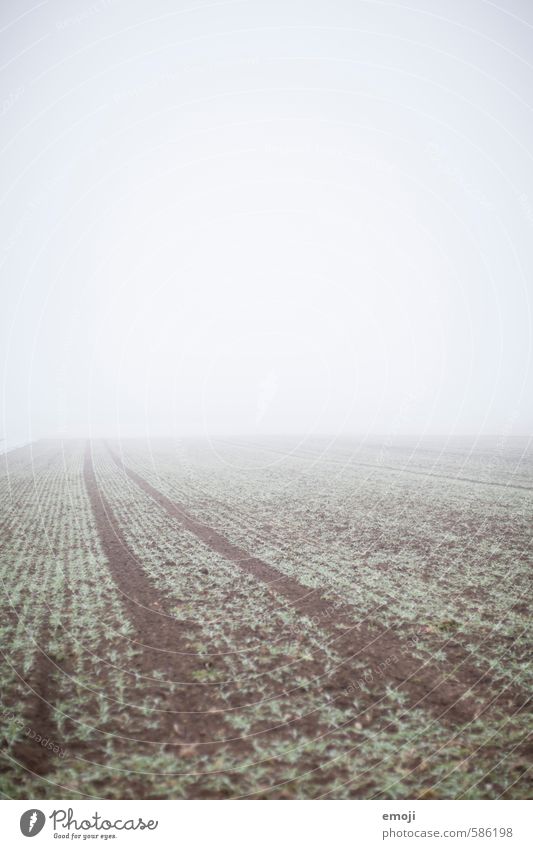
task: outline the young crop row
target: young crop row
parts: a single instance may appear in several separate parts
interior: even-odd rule
[[[373,442],[315,439],[290,447],[284,439],[271,439],[262,444],[256,445],[249,441],[224,440],[215,442],[216,451],[225,455],[233,448],[237,448],[241,458],[243,449],[268,459],[301,459],[310,464],[316,462],[330,471],[359,468],[371,472],[381,468],[389,472],[397,472],[407,476],[469,482],[476,481],[495,486],[531,490],[533,475],[533,456],[528,438],[504,436],[490,439],[466,440],[452,440],[431,445],[427,440],[395,440],[392,435]]]
[[[35,450],[21,449],[6,457],[6,473],[0,476],[0,488],[2,551],[0,568],[2,619],[2,698],[4,719],[9,716],[7,740],[16,739],[17,731],[12,709],[24,688],[23,677],[33,668],[43,624],[47,614],[45,602],[49,580],[50,542],[47,536],[49,529],[46,521],[54,505],[54,478],[47,478],[52,456],[58,461],[60,457],[59,447],[51,454],[49,447],[37,446]]]

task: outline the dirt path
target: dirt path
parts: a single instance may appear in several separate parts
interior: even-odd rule
[[[470,721],[495,703],[506,710],[521,710],[527,698],[507,685],[491,679],[490,670],[482,672],[471,662],[469,653],[449,640],[441,645],[446,649],[447,661],[422,663],[413,653],[417,635],[382,629],[379,624],[370,622],[358,623],[351,606],[332,602],[318,589],[310,590],[234,544],[220,533],[191,516],[183,506],[164,495],[140,475],[126,465],[108,446],[108,450],[118,467],[173,518],[210,548],[268,586],[272,591],[288,601],[298,615],[311,618],[316,625],[330,633],[336,649],[344,659],[342,666],[323,687],[339,705],[348,702],[361,693],[361,683],[379,698],[387,684],[402,690],[408,697],[407,708],[423,706],[442,719],[455,723]],[[362,659],[368,674],[364,681],[360,681],[360,665]]]

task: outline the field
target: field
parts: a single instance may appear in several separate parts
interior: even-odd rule
[[[6,454],[0,471],[2,612],[1,733],[0,792],[4,798],[524,798],[530,796],[531,730],[528,619],[533,493],[533,456],[524,439],[391,441],[381,443],[271,438],[262,442],[237,437],[204,444],[199,441],[41,441]]]

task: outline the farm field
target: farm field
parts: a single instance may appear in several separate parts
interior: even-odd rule
[[[529,607],[532,560],[533,453],[524,439],[365,441],[232,438],[215,440],[40,441],[4,455],[0,469],[2,616],[1,620],[0,791],[4,798],[259,798],[263,799],[358,798],[528,798],[531,794],[531,687]]]

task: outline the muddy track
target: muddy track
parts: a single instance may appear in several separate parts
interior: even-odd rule
[[[164,711],[160,715],[157,734],[150,732],[150,739],[153,743],[158,733],[161,743],[201,743],[205,745],[214,740],[224,738],[223,715],[210,711],[216,696],[200,686],[190,683],[200,664],[190,644],[195,635],[194,628],[190,623],[180,622],[166,608],[161,593],[141,567],[128,547],[125,538],[108,502],[97,483],[90,447],[85,450],[84,477],[101,545],[106,556],[111,574],[118,589],[129,620],[135,631],[134,641],[140,652],[136,671],[145,678],[145,691],[157,701],[165,692],[165,683],[154,679],[154,672],[164,673],[164,682],[182,682],[178,693],[171,697],[167,696]],[[175,730],[178,724],[180,729],[178,738]]]
[[[280,573],[277,569],[233,544],[220,533],[191,516],[183,507],[163,494],[137,473],[123,464],[121,459],[110,449],[108,449],[117,466],[173,518],[178,520],[182,527],[194,534],[207,546],[226,559],[236,564],[244,571],[263,582],[285,598],[303,615],[307,608],[315,612],[324,608],[331,608],[332,601],[328,601],[316,590],[305,587],[293,579]]]
[[[128,617],[136,632],[137,642],[144,645],[140,662],[140,672],[149,679],[157,668],[162,671],[166,681],[190,681],[193,675],[201,666],[191,644],[194,633],[191,625],[166,616],[161,595],[129,550],[119,524],[96,479],[91,453],[88,448],[85,455],[84,476],[101,544],[107,559],[112,577],[121,593]],[[243,738],[225,722],[225,710],[246,710],[246,703],[256,704],[260,695],[255,688],[235,682],[232,692],[220,701],[217,684],[206,687],[183,684],[170,707],[174,712],[159,714],[157,730],[151,729],[147,734],[152,742],[157,739],[179,757],[182,745],[191,750],[201,746],[201,753],[214,757],[224,752],[233,766],[228,769],[228,774],[238,772],[247,758],[258,758],[251,739]],[[319,717],[312,711],[288,723],[289,743],[294,746],[293,730],[296,723],[303,740],[320,736]],[[321,648],[313,647],[313,658],[299,663],[299,670],[310,680],[324,673],[326,659]],[[288,732],[279,723],[268,720],[254,729],[254,734],[267,735],[278,740]],[[208,798],[200,777],[191,792],[194,798]],[[156,686],[147,688],[149,697],[162,697],[162,682],[154,682]],[[278,683],[268,698],[290,696]],[[137,740],[143,736],[142,725],[133,730]],[[238,581],[229,589],[230,593],[239,592]],[[214,798],[229,794],[227,789],[215,794]],[[168,699],[161,706],[169,710]],[[279,574],[268,571],[268,577]],[[142,796],[143,790],[139,786],[138,794]],[[100,759],[96,751],[93,758]],[[274,602],[279,607],[279,597]],[[146,683],[142,692],[147,692]],[[243,779],[237,776],[237,783]]]
[[[215,552],[265,584],[275,593],[288,601],[297,614],[311,618],[317,626],[331,633],[337,650],[345,660],[342,667],[324,686],[333,701],[343,704],[352,703],[361,692],[360,672],[353,673],[354,664],[363,661],[370,677],[363,682],[377,700],[388,683],[399,688],[407,695],[407,708],[424,707],[441,719],[453,723],[470,721],[484,711],[480,701],[489,709],[496,704],[506,711],[523,710],[528,701],[523,693],[502,682],[492,680],[489,671],[481,671],[471,662],[469,652],[449,642],[444,644],[447,654],[447,662],[424,664],[412,654],[416,635],[383,630],[378,623],[358,623],[350,606],[332,602],[318,589],[311,590],[279,572],[276,568],[238,547],[217,531],[196,519],[180,504],[167,497],[131,468],[108,446],[109,453],[119,468],[173,518]]]

